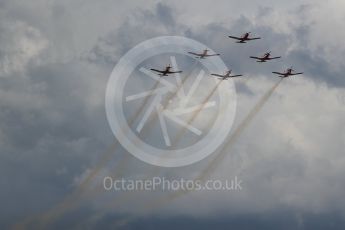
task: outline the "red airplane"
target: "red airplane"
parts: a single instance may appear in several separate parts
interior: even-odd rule
[[[208,51],[210,50],[206,49],[205,50],[204,49],[202,53],[200,53],[188,52],[188,53],[196,56],[201,59],[205,59],[203,58],[213,56],[218,56],[221,54],[208,54]]]
[[[244,75],[231,75],[232,70],[228,70],[224,75],[214,74],[210,74],[213,76],[219,77],[219,79],[224,80],[228,80],[230,78],[239,77]]]
[[[237,40],[238,40],[237,43],[246,43],[246,41],[256,40],[258,39],[262,39],[259,37],[254,37],[250,38],[249,35],[250,37],[251,32],[248,32],[244,34],[240,37],[230,36],[227,37]]]
[[[152,71],[158,72],[159,74],[157,75],[162,76],[168,76],[170,74],[178,73],[182,73],[182,71],[171,71],[171,67],[172,68],[169,64],[168,66],[166,66],[165,70],[149,69]]]
[[[277,59],[281,58],[281,56],[273,57],[271,57],[271,52],[268,52],[266,53],[260,57],[250,56],[250,58],[258,60],[256,61],[262,63],[265,62],[266,62],[270,60]]]
[[[289,68],[283,73],[277,72],[271,72],[278,75],[280,76],[278,77],[284,78],[296,75],[300,75],[304,73],[303,72],[297,73],[292,73],[295,71],[291,68],[293,67]]]

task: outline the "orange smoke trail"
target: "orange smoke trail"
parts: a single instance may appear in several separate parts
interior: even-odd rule
[[[214,87],[211,91],[205,98],[202,102],[200,107],[195,111],[187,122],[185,127],[182,128],[177,134],[174,139],[172,146],[176,146],[179,142],[185,133],[187,129],[187,126],[192,124],[192,122],[196,119],[199,114],[203,109],[206,104],[210,99],[218,88],[221,83],[224,80],[220,80]]]
[[[81,186],[86,187],[98,173],[110,158],[111,157],[111,153],[117,148],[118,143],[116,140],[115,143],[110,147],[110,151],[107,151],[108,154],[105,154],[104,158],[102,159],[98,165],[95,170],[92,171]],[[81,191],[77,194],[70,198],[67,198],[66,202],[63,201],[63,202],[60,207],[62,208],[57,207],[57,208],[62,210],[58,210],[56,214],[53,214],[53,216],[59,216],[65,212],[65,211],[74,207],[73,202],[74,204],[76,199],[80,199],[79,194],[83,192]],[[133,118],[128,121],[130,127],[134,122],[135,122],[146,106],[149,101],[151,97],[150,95],[148,98],[147,96],[135,114]],[[175,97],[188,78],[188,76],[192,73],[188,73],[181,83],[175,92],[170,96],[168,101],[172,99],[171,98]],[[161,81],[157,81],[153,87],[152,86],[151,91],[154,91],[158,86],[160,82]],[[123,169],[124,162],[128,160],[128,156],[123,159],[124,160],[120,163],[121,164]],[[117,170],[117,171],[114,176],[118,176],[121,172],[121,170]],[[198,62],[196,61],[192,66],[192,71],[195,66]],[[48,219],[52,219],[52,217],[47,217]],[[80,190],[84,190],[83,188]],[[98,193],[96,190],[96,194]]]
[[[282,81],[284,79],[280,79],[277,83],[274,84],[272,88],[269,89],[258,102],[246,117],[240,124],[233,133],[228,139],[226,143],[219,152],[220,152],[198,176],[193,180],[204,181],[210,173],[212,173],[215,168],[223,161],[225,157],[227,152],[225,150],[232,146],[238,138],[243,131],[254,118],[256,114],[258,114],[265,104]],[[192,192],[194,190],[180,190],[171,194],[167,197],[163,199],[156,200],[150,204],[147,210],[153,210],[185,194]],[[135,217],[130,217],[117,222],[115,224],[119,224],[123,225],[131,221]]]
[[[170,101],[174,98],[175,98],[178,93],[184,85],[185,83],[188,79],[191,74],[192,74],[195,67],[198,63],[198,61],[196,60],[190,69],[189,73],[184,77],[181,83],[177,88],[174,93],[169,96],[165,100],[162,105],[162,110],[164,110],[168,108],[169,106],[169,101]],[[145,137],[149,134],[152,128],[152,124],[154,120],[155,121],[157,114],[155,113],[153,113],[151,119],[149,119],[146,125],[146,129],[143,129],[144,134],[141,136]]]
[[[226,155],[227,152],[225,150],[233,145],[234,143],[242,133],[243,131],[253,119],[258,112],[262,109],[265,104],[282,81],[284,79],[280,79],[277,83],[274,84],[272,88],[270,88],[268,92],[267,91],[254,107],[241,123],[239,125],[233,133],[228,139],[224,146],[223,146],[219,152],[219,153],[199,175],[195,180],[203,181],[224,159]],[[173,198],[173,199],[182,195],[186,193],[185,191],[179,191],[177,192],[170,197]],[[167,201],[171,200],[169,196],[166,201]],[[191,191],[186,191],[189,192]]]
[[[170,100],[174,98],[182,87],[184,86],[184,84],[188,79],[193,72],[195,67],[198,63],[198,61],[196,60],[190,69],[192,70],[187,74],[186,75],[182,81],[181,84],[173,94],[167,98],[166,102],[163,105],[163,110],[167,108],[168,108],[169,104],[168,104]]]
[[[194,68],[198,63],[198,60],[196,60],[190,69],[189,73],[184,77],[181,83],[177,88],[174,93],[169,96],[165,101],[165,103],[163,103],[163,108],[165,109],[169,106],[168,102],[176,96],[179,91],[184,85],[186,81],[193,72]],[[133,193],[129,194],[124,194],[126,195],[119,197],[121,198],[121,202],[119,204],[117,201],[109,203],[107,209],[111,209],[112,208],[116,205],[120,205],[126,201],[128,201],[130,197],[130,195],[133,195]],[[154,119],[155,118],[151,118],[146,126],[146,129],[142,130],[146,133],[144,136],[148,135],[152,127],[152,122]],[[149,178],[157,174],[160,170],[160,168],[157,168],[147,176]],[[101,213],[99,213],[93,217],[98,218],[101,216],[105,214],[105,212]],[[212,95],[216,89],[215,87],[210,94]],[[155,115],[155,114],[156,113],[152,114]]]
[[[269,99],[280,84],[281,83],[283,79],[281,79],[275,84],[274,84],[272,88],[266,93],[263,96],[258,102],[255,106],[246,117],[239,125],[233,133],[228,139],[227,141],[223,147],[219,152],[221,153],[220,154],[216,156],[206,169],[202,171],[202,172],[197,179],[202,180],[214,170],[219,163],[223,161],[223,160],[226,155],[226,149],[231,147],[248,125],[261,110],[265,104]]]
[[[176,89],[173,94],[170,95],[165,101],[165,103],[163,103],[163,109],[167,108],[169,106],[168,102],[176,96],[179,91],[184,85],[185,83],[188,79],[191,74],[192,74],[195,67],[198,63],[198,60],[196,60],[186,75],[183,79],[181,83]],[[115,205],[119,205],[123,203],[128,200],[133,193],[129,194],[123,194],[125,195],[120,197],[121,201],[119,204],[115,199],[115,202],[112,202],[107,205],[109,209],[115,206]],[[146,129],[142,130],[146,133],[144,136],[148,135],[149,132],[152,127],[152,122],[154,119],[155,118],[151,118],[148,122],[146,126]],[[160,170],[160,168],[158,167],[147,176],[149,178],[157,174]],[[102,213],[98,213],[96,216],[98,217],[102,215]],[[156,115],[156,113],[152,114],[155,115]],[[141,112],[138,114],[139,115]]]
[[[80,184],[76,190],[62,201],[50,210],[43,214],[39,216],[35,216],[27,218],[23,221],[14,225],[12,229],[25,229],[27,224],[32,223],[36,218],[40,228],[44,228],[50,222],[52,222],[65,213],[66,211],[71,210],[76,207],[81,200],[83,194],[87,187],[92,181],[95,177],[111,158],[113,153],[115,152],[119,145],[118,141],[116,139],[111,145],[102,155],[102,157],[95,167]],[[147,96],[141,105],[132,118],[131,118],[128,123],[130,127],[136,121],[138,117],[142,112],[151,97],[152,96]],[[128,160],[128,155],[126,155],[119,163],[120,166],[124,167]],[[152,91],[156,89],[161,81],[157,81],[151,89]]]

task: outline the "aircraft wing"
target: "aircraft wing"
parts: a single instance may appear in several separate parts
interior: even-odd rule
[[[211,74],[212,76],[223,77],[225,76],[223,75],[215,74]]]
[[[206,54],[208,55],[204,55],[207,56],[219,56],[221,54]]]
[[[170,74],[177,73],[182,73],[182,71],[169,71]]]
[[[286,75],[284,73],[276,72],[271,72],[278,75]]]
[[[290,74],[291,76],[298,75],[304,74],[302,73],[303,72],[299,73]]]
[[[259,37],[255,37],[257,38],[247,38],[247,40],[253,40],[262,39]]]
[[[230,76],[233,77],[239,77],[244,75],[232,75],[234,76]]]
[[[160,73],[164,73],[164,71],[159,70],[155,69],[151,69],[149,70],[154,71]]]
[[[200,54],[192,52],[187,52],[190,54],[198,56],[202,56]]]
[[[251,56],[250,57],[250,58],[260,60],[262,60],[262,58]]]
[[[268,59],[270,60],[277,59],[281,58],[280,55],[279,57],[274,57]]]
[[[242,38],[233,36],[227,36],[230,38],[238,40],[242,40]]]

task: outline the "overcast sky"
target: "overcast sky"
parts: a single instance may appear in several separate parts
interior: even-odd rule
[[[252,229],[343,229],[345,222],[345,203],[343,198],[345,189],[345,87],[344,40],[345,2],[340,0],[321,1],[317,0],[269,0],[251,1],[247,0],[191,1],[149,1],[33,0],[29,1],[11,0],[0,0],[0,221],[1,229],[25,222],[24,226],[34,229],[43,212],[54,207],[79,186],[80,181],[92,172],[104,152],[113,142],[114,138],[106,118],[104,100],[105,90],[111,71],[122,56],[137,44],[150,38],[166,35],[177,35],[195,39],[221,54],[225,63],[237,73],[245,74],[248,79],[235,82],[238,96],[235,126],[240,122],[265,92],[278,80],[272,76],[271,71],[281,71],[291,66],[305,75],[284,80],[231,148],[226,149],[226,157],[209,177],[219,179],[228,179],[238,175],[243,181],[243,190],[239,192],[201,192],[189,193],[155,209],[149,208],[149,201],[165,193],[135,193],[131,195],[103,192],[91,195],[43,227],[50,229],[112,229],[125,219],[120,229],[174,229],[178,228],[201,229],[217,228]],[[101,186],[103,176],[117,170],[119,159],[129,155],[129,161],[122,170],[123,176],[138,177],[152,174],[173,177],[193,177],[206,167],[210,159],[179,169],[158,169],[133,157],[121,147],[116,152],[94,180],[94,187]],[[239,35],[250,30],[264,39],[242,46],[227,39],[227,35]],[[249,60],[248,56],[261,54],[267,51],[284,58],[263,66]],[[123,201],[108,205],[119,196]],[[27,217],[34,222],[28,224],[24,221]]]

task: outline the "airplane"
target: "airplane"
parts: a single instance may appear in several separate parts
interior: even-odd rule
[[[259,37],[254,37],[250,38],[249,35],[250,37],[251,32],[248,32],[244,34],[240,37],[230,36],[227,37],[238,40],[237,43],[246,43],[246,41],[256,40],[258,39],[262,39]]]
[[[270,60],[277,59],[281,58],[281,56],[273,57],[271,57],[271,52],[268,52],[266,53],[260,57],[250,56],[250,58],[258,60],[256,61],[262,63]]]
[[[214,74],[210,74],[213,76],[215,76],[222,80],[228,80],[230,78],[239,77],[244,75],[231,75],[232,70],[228,70],[224,75]]]
[[[293,73],[294,71],[292,68],[293,67],[288,68],[284,73],[276,72],[271,72],[278,75],[280,76],[278,77],[284,78],[296,75],[300,75],[304,73],[303,72],[297,73]]]
[[[188,52],[188,53],[196,56],[201,59],[205,59],[203,58],[213,56],[218,56],[221,54],[208,54],[208,51],[210,50],[206,49],[205,50],[204,49],[202,53],[200,53]]]
[[[162,76],[168,76],[170,74],[178,73],[182,73],[182,71],[171,71],[171,67],[172,68],[169,64],[168,66],[166,66],[165,70],[149,69],[152,71],[158,72],[159,74],[157,75]]]

